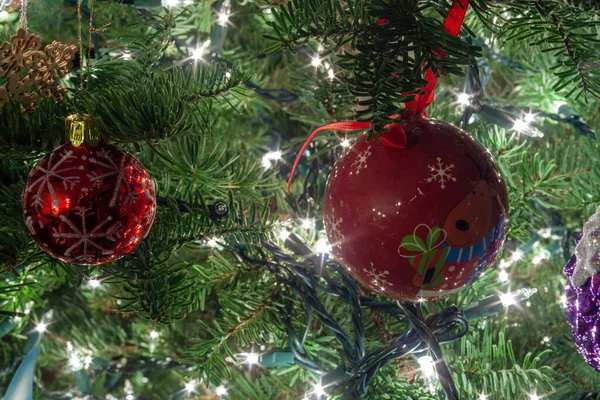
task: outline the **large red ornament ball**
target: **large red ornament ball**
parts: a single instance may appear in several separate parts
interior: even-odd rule
[[[96,148],[85,142],[78,148],[69,143],[59,147],[41,159],[31,172],[24,190],[24,216],[26,224],[37,242],[44,250],[62,261],[78,264],[100,264],[116,260],[132,251],[147,235],[152,225],[156,208],[155,190],[151,178],[138,160],[118,147],[101,141]]]
[[[414,302],[439,299],[457,292],[474,282],[495,260],[505,238],[508,219],[508,200],[506,188],[501,175],[488,151],[470,136],[455,126],[438,120],[416,117],[401,122],[407,141],[405,149],[397,148],[379,139],[367,140],[366,135],[360,136],[336,163],[327,183],[324,202],[324,221],[328,238],[333,247],[333,252],[342,262],[352,276],[377,293],[397,300]]]

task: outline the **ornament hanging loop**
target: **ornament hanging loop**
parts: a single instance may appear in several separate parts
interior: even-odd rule
[[[93,104],[95,105],[95,99],[93,95],[86,90],[80,89],[75,92],[74,100],[73,102],[76,113],[67,117],[65,121],[65,142],[70,143],[75,147],[80,147],[83,143],[87,143],[94,147],[99,145],[101,138],[94,126],[91,116],[81,112],[80,103],[80,95],[83,91],[89,94]]]
[[[25,30],[27,32],[28,28],[27,17],[27,1],[29,0],[21,0],[21,11],[19,23],[21,28]]]

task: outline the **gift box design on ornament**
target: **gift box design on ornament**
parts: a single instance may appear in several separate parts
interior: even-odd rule
[[[415,270],[412,284],[420,289],[418,296],[424,297],[440,295],[448,295],[461,290],[465,285],[473,282],[482,274],[489,257],[495,257],[498,251],[507,226],[507,218],[502,218],[498,221],[493,221],[495,214],[494,205],[497,194],[484,178],[485,174],[480,169],[481,180],[470,183],[474,186],[465,196],[449,213],[441,227],[436,226],[430,227],[426,224],[420,224],[415,227],[413,234],[404,237],[398,249],[399,255],[408,260]],[[464,270],[473,272],[467,277],[462,274]],[[456,279],[451,282],[448,272]],[[478,162],[473,161],[478,167]]]

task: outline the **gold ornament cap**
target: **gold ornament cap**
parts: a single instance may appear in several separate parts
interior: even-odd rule
[[[92,147],[96,147],[100,142],[100,136],[94,128],[93,119],[88,115],[74,114],[67,117],[65,123],[65,139],[66,143],[71,143],[74,147],[79,147],[85,142],[89,143]]]

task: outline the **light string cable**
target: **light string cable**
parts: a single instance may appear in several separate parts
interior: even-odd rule
[[[287,253],[271,242],[263,242],[263,246],[270,254],[265,254],[261,249],[255,249],[261,258],[251,257],[245,247],[237,250],[244,261],[257,265],[263,265],[276,275],[278,282],[288,286],[304,306],[306,311],[305,331],[299,336],[292,327],[293,303],[290,299],[281,314],[288,336],[288,343],[298,365],[322,377],[323,387],[340,386],[348,387],[343,398],[351,398],[356,395],[363,396],[367,393],[369,383],[379,369],[391,360],[413,353],[429,350],[434,357],[441,384],[449,399],[457,399],[457,393],[452,377],[442,360],[439,344],[458,340],[468,332],[468,324],[464,315],[457,307],[451,306],[439,313],[424,317],[420,304],[416,306],[408,303],[396,303],[389,301],[381,301],[369,296],[360,295],[356,282],[351,278],[340,264],[333,260],[322,260],[295,235],[291,235],[286,243],[296,256],[301,256],[304,261],[299,261],[293,256]],[[364,328],[362,324],[362,307],[367,307],[374,311],[387,313],[397,318],[405,318],[413,327],[401,335],[388,346],[366,354],[364,348]],[[333,334],[340,344],[348,364],[330,372],[324,371],[319,364],[310,358],[303,348],[315,315]],[[353,334],[349,335],[326,309],[319,296],[320,292],[337,297],[351,307],[352,326]]]

